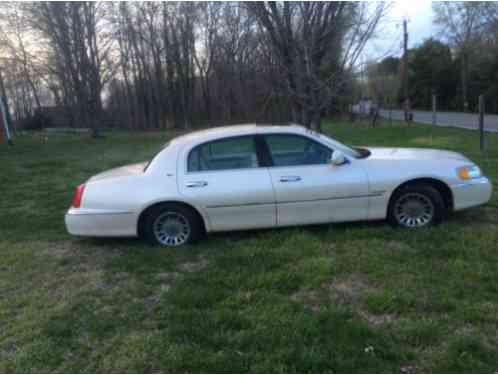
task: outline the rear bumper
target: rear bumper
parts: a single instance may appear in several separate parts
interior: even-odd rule
[[[482,177],[451,186],[454,200],[454,211],[486,204],[490,199],[492,194],[492,185],[487,177]]]
[[[112,210],[78,209],[71,208],[65,215],[65,222],[67,230],[70,234],[79,236],[112,237],[130,237],[137,236],[137,216],[132,212]]]

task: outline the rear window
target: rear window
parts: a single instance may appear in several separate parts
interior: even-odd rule
[[[234,169],[241,169],[254,168],[258,167],[257,157],[254,136],[243,136],[213,141],[196,146],[189,154],[188,159],[188,172],[209,171],[214,171]]]
[[[145,166],[143,170],[145,172],[146,172],[148,168],[157,155],[160,153],[170,145],[170,142],[166,142],[161,148],[154,156]]]

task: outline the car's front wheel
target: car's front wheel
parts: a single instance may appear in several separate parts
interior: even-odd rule
[[[169,246],[178,246],[193,242],[201,236],[202,232],[202,227],[197,214],[191,208],[175,204],[166,204],[154,207],[147,212],[143,225],[143,236],[146,241],[152,245]]]
[[[430,185],[418,184],[413,185],[409,185],[401,189],[394,194],[390,202],[388,212],[388,220],[392,225],[409,228],[418,228],[427,227],[433,224],[439,223],[443,219],[445,211],[445,206],[444,201],[440,193]]]

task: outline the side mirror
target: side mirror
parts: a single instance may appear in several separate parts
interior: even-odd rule
[[[332,153],[331,157],[331,161],[330,159],[331,164],[335,166],[339,166],[345,164],[347,161],[344,155],[341,151],[336,150]]]

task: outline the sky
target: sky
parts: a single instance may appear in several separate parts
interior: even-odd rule
[[[408,23],[408,31],[409,37],[408,48],[414,47],[420,44],[426,39],[432,36],[437,37],[437,29],[433,26],[432,21],[433,17],[432,2],[427,0],[416,0],[406,1],[395,1],[391,6],[391,8],[384,22],[378,30],[376,38],[370,41],[365,51],[365,60],[379,60],[388,55],[400,55],[402,51],[403,29],[402,24],[403,18],[407,17]]]

